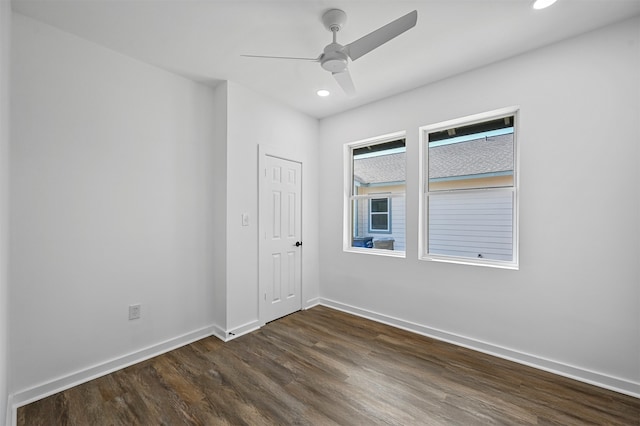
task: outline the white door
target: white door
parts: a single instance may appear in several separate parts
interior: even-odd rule
[[[261,165],[260,200],[260,292],[260,317],[262,322],[268,322],[297,311],[301,309],[301,259],[302,251],[301,228],[301,198],[302,194],[301,179],[301,163],[263,154]]]

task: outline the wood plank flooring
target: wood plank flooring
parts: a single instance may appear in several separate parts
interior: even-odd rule
[[[640,425],[640,400],[353,316],[324,307],[316,307],[272,322],[259,330],[226,343],[211,337],[25,406],[18,409],[18,425],[368,425],[532,425]]]

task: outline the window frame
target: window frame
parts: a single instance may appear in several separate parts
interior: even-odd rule
[[[392,198],[397,197],[406,197],[406,176],[405,179],[405,192],[399,193],[384,193],[385,197],[380,197],[380,193],[365,195],[353,195],[353,150],[367,146],[380,144],[400,139],[406,139],[406,131],[398,131],[391,133],[382,135],[366,139],[347,143],[343,145],[343,170],[344,174],[343,179],[344,190],[343,205],[343,252],[358,253],[404,258],[406,257],[406,251],[355,247],[352,246],[352,240],[354,229],[354,221],[352,213],[352,206],[354,202],[364,199],[381,198],[388,198],[389,202],[388,206],[389,210],[389,231],[383,232],[389,235],[391,228],[391,208]],[[405,239],[406,237],[406,227],[405,229]]]
[[[420,260],[489,267],[518,270],[519,266],[519,180],[520,173],[519,165],[519,106],[513,106],[467,116],[419,127],[419,234],[418,251]],[[429,146],[429,134],[439,131],[447,130],[451,128],[477,124],[487,121],[503,118],[509,116],[514,116],[513,148],[514,152],[513,186],[507,187],[464,189],[457,189],[429,191]],[[429,197],[435,195],[458,194],[462,191],[473,191],[477,192],[492,191],[508,191],[512,193],[513,201],[512,224],[512,248],[513,256],[511,261],[496,260],[483,258],[460,257],[448,255],[429,253],[429,209]]]

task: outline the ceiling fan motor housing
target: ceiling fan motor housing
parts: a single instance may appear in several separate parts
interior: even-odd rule
[[[324,48],[324,52],[320,59],[321,65],[324,69],[334,73],[339,72],[343,72],[347,68],[348,62],[348,55],[342,51],[343,46],[337,43],[331,43]]]
[[[324,25],[330,32],[339,31],[343,27],[346,22],[347,18],[345,12],[339,9],[330,9],[323,14],[322,19]]]

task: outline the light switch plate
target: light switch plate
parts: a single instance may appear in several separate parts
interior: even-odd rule
[[[139,319],[141,314],[141,305],[139,304],[129,305],[129,320]]]

